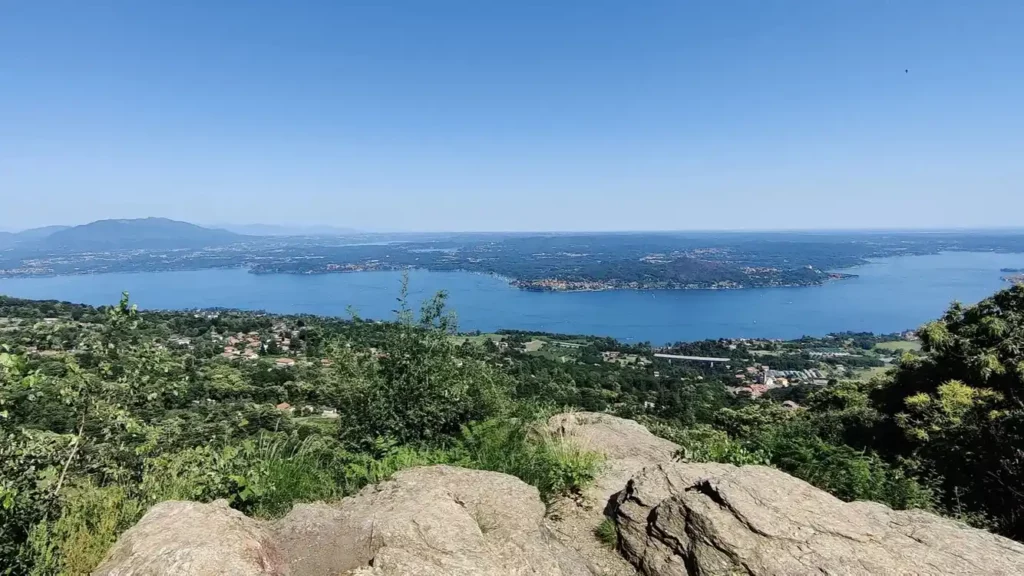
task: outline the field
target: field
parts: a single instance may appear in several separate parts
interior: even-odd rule
[[[854,375],[856,379],[865,382],[869,381],[875,377],[884,375],[893,366],[884,366],[880,367],[874,367],[856,371]]]
[[[534,339],[525,343],[524,347],[525,351],[529,353],[538,351],[545,346],[546,342],[542,340],[538,339]]]
[[[467,341],[472,343],[475,345],[483,345],[488,340],[496,342],[503,340],[504,336],[499,334],[491,333],[484,333],[484,334],[468,336],[462,335],[453,336],[452,338],[455,343],[460,345]]]
[[[881,350],[891,352],[921,351],[921,345],[919,341],[913,341],[897,340],[895,341],[891,341],[878,343],[873,347],[877,350]]]

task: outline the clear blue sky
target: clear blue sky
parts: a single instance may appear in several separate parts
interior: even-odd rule
[[[0,228],[13,229],[114,217],[162,216],[198,222],[329,224],[375,230],[593,230],[1024,226],[1024,2],[1017,0],[686,1],[430,2],[217,2],[0,0]]]

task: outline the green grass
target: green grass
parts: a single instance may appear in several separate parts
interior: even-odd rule
[[[461,457],[458,464],[468,467],[505,473],[515,476],[527,483],[537,487],[543,500],[547,502],[561,494],[580,492],[593,481],[600,469],[603,460],[600,455],[565,439],[549,433],[541,426],[529,420],[490,420],[467,427],[457,449]]]
[[[338,427],[338,419],[321,416],[306,416],[302,417],[294,417],[293,421],[302,438],[311,435],[317,435],[330,436],[337,433]]]
[[[475,345],[481,346],[488,340],[495,342],[504,340],[505,336],[494,333],[486,333],[474,336],[460,335],[451,336],[452,341],[457,345],[461,345],[466,342],[469,342]]]
[[[579,351],[577,350],[556,347],[549,345],[545,345],[534,353],[532,353],[554,361],[562,361],[562,357],[569,361],[575,361],[579,355]]]
[[[602,544],[611,549],[616,549],[618,544],[618,535],[617,526],[613,520],[609,518],[605,518],[593,531],[594,535]]]
[[[61,514],[57,519],[40,523],[33,528],[28,544],[36,567],[31,574],[88,574],[97,566],[122,532],[134,524],[146,510],[145,504],[133,498],[121,486],[97,487],[90,482],[69,487],[67,496],[61,502]]]
[[[921,345],[919,341],[910,341],[898,340],[878,343],[873,347],[877,350],[882,350],[892,352],[898,352],[917,351],[921,350]]]
[[[873,367],[856,371],[853,375],[855,379],[863,382],[867,382],[876,377],[884,375],[893,366],[884,366],[880,367]]]

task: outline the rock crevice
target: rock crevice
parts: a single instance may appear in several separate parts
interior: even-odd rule
[[[864,502],[846,503],[778,470],[759,466],[736,467],[732,465],[664,463],[639,471],[619,496],[615,517],[619,527],[622,554],[648,576],[699,574],[803,575],[810,574],[1024,574],[1024,545],[921,511],[894,511],[878,504]]]

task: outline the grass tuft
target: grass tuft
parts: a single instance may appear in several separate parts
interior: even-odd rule
[[[605,518],[593,531],[594,535],[602,544],[611,549],[616,549],[618,545],[618,532],[616,523],[611,518]]]

